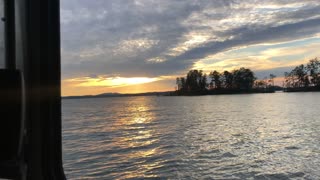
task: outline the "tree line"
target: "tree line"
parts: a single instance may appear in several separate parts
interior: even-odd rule
[[[296,67],[292,70],[289,72],[285,72],[285,76],[284,87],[288,90],[299,90],[297,89],[304,90],[310,89],[316,90],[320,90],[320,62],[316,57],[315,59],[311,59],[306,65],[302,64]]]
[[[261,80],[257,81],[257,79],[254,74],[252,70],[243,67],[232,71],[231,72],[227,71],[219,72],[215,70],[209,73],[208,75],[201,70],[191,70],[187,73],[186,77],[178,77],[176,80],[177,87],[176,94],[179,95],[193,95],[216,94],[238,93],[259,92],[273,92],[270,87],[274,86],[274,81],[275,75],[271,74],[270,79],[266,80]]]

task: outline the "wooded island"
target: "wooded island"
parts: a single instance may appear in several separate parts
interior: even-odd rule
[[[199,95],[222,94],[256,93],[272,93],[276,90],[283,90],[286,92],[309,91],[320,91],[320,61],[316,58],[309,61],[309,62],[306,66],[302,64],[302,65],[296,67],[290,72],[285,74],[285,80],[283,83],[284,87],[275,86],[274,82],[274,78],[276,78],[275,74],[270,74],[269,77],[262,80],[258,80],[254,74],[252,70],[243,67],[239,69],[236,69],[230,72],[228,71],[219,72],[215,70],[209,73],[209,76],[201,70],[191,70],[187,73],[186,77],[177,77],[176,82],[177,87],[175,92],[171,95]]]

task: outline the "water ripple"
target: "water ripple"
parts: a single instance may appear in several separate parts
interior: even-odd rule
[[[296,93],[289,94],[277,93],[270,94],[231,96],[175,97],[145,97],[67,100],[63,100],[63,134],[64,166],[68,179],[320,179],[320,138],[320,112],[315,107],[320,107],[320,94],[314,93],[301,96]]]

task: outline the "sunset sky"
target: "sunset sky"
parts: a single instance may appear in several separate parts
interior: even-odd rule
[[[208,72],[214,70],[231,70],[241,67],[251,68],[258,78],[263,78],[271,73],[281,77],[285,71],[289,71],[292,67],[306,62],[310,59],[320,56],[320,0],[314,0],[158,0],[61,0],[62,70],[62,96],[98,94],[110,92],[131,93],[174,90],[176,77],[184,75],[191,69],[199,69]]]

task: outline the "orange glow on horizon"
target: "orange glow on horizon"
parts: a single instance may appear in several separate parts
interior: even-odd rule
[[[66,79],[62,81],[62,96],[67,96],[90,95],[95,95],[99,94],[112,92],[123,93],[139,93],[150,92],[173,91],[175,87],[175,76],[162,76],[153,78],[143,77],[134,77],[130,78],[116,77],[109,78],[100,76],[94,78],[88,77],[83,77],[70,79]],[[170,81],[168,84],[168,80]]]
[[[100,77],[94,78],[87,77],[83,78],[79,78],[68,80],[69,81],[78,83],[76,85],[76,86],[85,87],[118,87],[132,85],[143,84],[153,82],[159,80],[158,78],[138,77],[132,77],[128,78],[120,77],[114,77],[108,78]]]

